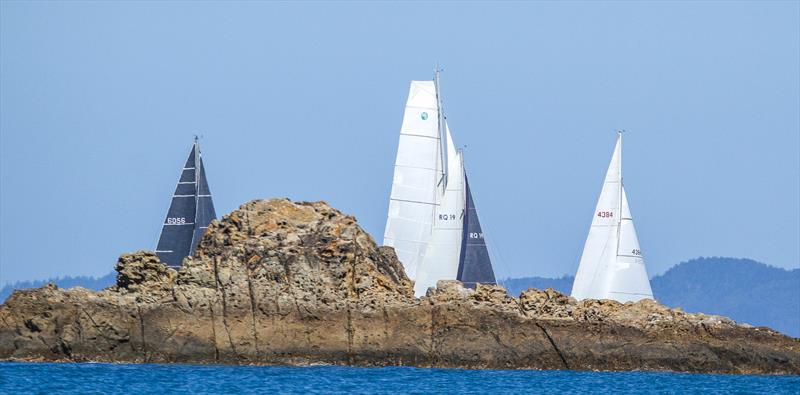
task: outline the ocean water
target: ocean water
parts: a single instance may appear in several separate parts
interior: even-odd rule
[[[243,393],[278,394],[315,394],[319,393],[386,394],[484,393],[501,394],[544,393],[570,394],[587,393],[617,394],[634,393],[681,394],[686,393],[800,394],[800,376],[760,376],[633,372],[615,373],[561,371],[534,371],[427,369],[403,367],[361,368],[322,366],[310,367],[281,367],[105,364],[45,363],[5,363],[0,363],[0,394],[38,393],[113,394],[173,393],[184,394],[239,394]]]

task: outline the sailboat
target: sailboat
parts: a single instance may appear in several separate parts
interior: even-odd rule
[[[397,154],[383,244],[394,248],[409,277],[415,281],[415,294],[421,296],[440,279],[456,279],[471,287],[478,283],[496,283],[493,270],[473,199],[468,186],[463,159],[463,150],[457,149],[444,116],[439,88],[438,69],[434,81],[412,81],[404,114]]]
[[[194,144],[184,165],[167,214],[165,219],[157,246],[156,252],[162,262],[171,267],[180,268],[184,257],[194,254],[196,248],[205,230],[211,221],[216,219],[215,211],[202,160],[198,138],[195,137]]]
[[[623,133],[619,132],[610,164],[608,168],[589,232],[574,281],[571,295],[577,299],[612,299],[623,303],[645,299],[654,299],[622,180],[621,151]]]

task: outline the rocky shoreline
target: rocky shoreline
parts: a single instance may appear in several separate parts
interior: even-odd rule
[[[117,285],[96,293],[79,287],[65,290],[53,286],[17,291],[0,307],[0,360],[256,364],[385,366],[390,365],[499,369],[652,370],[723,373],[800,374],[800,341],[768,329],[742,325],[723,317],[687,313],[649,301],[625,304],[595,300],[577,301],[552,290],[527,290],[518,297],[509,296],[501,286],[481,286],[471,291],[455,281],[443,281],[424,298],[414,299],[412,285],[391,248],[381,247],[348,216],[322,202],[296,203],[283,199],[251,201],[209,227],[194,257],[187,258],[179,272],[164,266],[152,252],[125,253],[117,262]]]

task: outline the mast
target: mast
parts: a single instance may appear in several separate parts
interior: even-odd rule
[[[461,190],[461,197],[464,204],[464,209],[462,210],[461,217],[462,223],[466,218],[468,208],[467,193],[466,189],[468,188],[466,182],[466,172],[464,164],[465,163],[464,156],[464,152],[465,152],[464,148],[458,148],[457,150],[460,163],[461,172],[464,178],[464,185]]]
[[[199,178],[200,172],[200,168],[202,165],[199,159],[200,154],[199,153],[200,148],[199,145],[199,139],[198,135],[194,135],[194,157],[195,167],[194,171],[195,191],[195,213],[194,218],[195,230],[197,229],[198,225],[198,215],[200,188],[200,182]],[[196,244],[195,235],[196,237],[196,231],[193,232],[191,247],[192,246],[191,252],[193,253],[194,247]]]
[[[447,159],[445,143],[446,143],[442,137],[445,126],[446,119],[444,114],[440,88],[440,73],[442,70],[437,63],[435,70],[435,76],[434,83],[436,95],[437,105],[438,137],[439,135],[438,143],[439,147],[438,152],[442,168],[436,170],[440,172],[440,179],[437,185],[442,185],[442,190],[446,189],[447,177]]]
[[[622,130],[617,130],[619,150],[617,173],[618,186],[617,189],[617,212],[618,214],[616,220],[617,224],[616,253],[617,257],[619,254],[620,239],[621,233],[622,211],[622,192],[623,188],[622,183],[622,164],[621,160],[622,150],[621,143],[622,145]]]

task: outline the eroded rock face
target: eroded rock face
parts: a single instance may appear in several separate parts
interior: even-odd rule
[[[381,247],[349,217],[321,202],[295,203],[282,199],[249,202],[210,226],[193,257],[186,258],[179,272],[162,265],[155,254],[141,251],[119,257],[117,285],[97,293],[78,288],[63,290],[52,286],[15,292],[0,309],[0,358],[31,360],[293,364],[320,363],[363,365],[404,365],[483,368],[578,369],[621,370],[638,369],[743,373],[800,373],[800,342],[765,328],[748,328],[725,318],[670,310],[652,301],[623,304],[612,301],[578,301],[550,289],[525,291],[516,299],[499,286],[482,285],[469,290],[456,281],[442,281],[423,298],[413,298],[413,288],[392,248]]]

